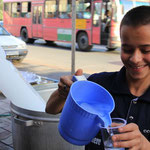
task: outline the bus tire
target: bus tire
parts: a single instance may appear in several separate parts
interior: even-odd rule
[[[33,44],[35,40],[35,39],[30,38],[28,42],[29,43]]]
[[[79,50],[84,51],[90,51],[92,49],[93,45],[89,45],[89,42],[87,34],[84,32],[83,32],[79,33],[79,35],[77,37],[77,41],[79,49]]]
[[[55,45],[54,42],[55,41],[50,41],[46,40],[46,44],[52,46],[50,45]]]
[[[23,28],[21,31],[21,38],[24,42],[29,43],[34,43],[35,39],[29,38],[28,37],[28,33],[26,28]]]
[[[108,48],[107,46],[107,51],[113,51],[117,49],[117,47],[113,48]]]

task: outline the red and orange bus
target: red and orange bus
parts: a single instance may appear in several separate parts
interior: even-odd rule
[[[66,42],[71,42],[72,26],[72,18],[71,20],[72,9],[71,0],[3,0],[4,4],[4,11],[3,15],[4,23],[4,27],[11,33],[16,36],[21,36],[22,40],[28,43],[33,43],[37,39],[44,39],[49,45],[55,41]],[[109,50],[113,50],[119,46],[120,46],[119,29],[119,24],[121,19],[126,10],[136,5],[142,5],[143,2],[138,3],[138,2],[130,0],[76,0],[76,41],[80,50],[85,51],[90,51],[94,43],[100,45],[106,45]],[[148,2],[144,2],[144,4],[148,5]]]

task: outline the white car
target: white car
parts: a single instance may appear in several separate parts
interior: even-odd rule
[[[6,54],[6,58],[9,60],[13,61],[15,60],[20,62],[21,61],[22,61],[27,54],[28,52],[27,47],[25,42],[20,39],[17,38],[11,35],[10,33],[6,31],[7,30],[3,28],[5,27],[0,26],[0,45],[4,50]]]

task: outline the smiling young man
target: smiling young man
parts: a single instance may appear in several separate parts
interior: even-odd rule
[[[130,92],[134,95],[138,96],[142,95],[149,86],[150,80],[150,24],[145,25],[141,25],[137,23],[136,25],[130,25],[128,22],[128,25],[122,25],[121,28],[121,34],[120,32],[121,37],[121,41],[122,45],[121,49],[121,58],[123,63],[126,68],[126,75],[130,89]],[[138,14],[141,15],[143,14]]]
[[[111,115],[114,118],[118,117],[123,118],[127,120],[127,125],[119,129],[122,134],[117,135],[113,135],[114,147],[121,147],[126,148],[130,150],[150,150],[150,87],[150,6],[140,6],[133,9],[126,13],[122,20],[120,27],[121,49],[121,59],[124,65],[119,72],[107,72],[97,73],[90,76],[88,80],[95,82],[101,85],[109,91],[113,97],[115,101],[115,108]],[[46,112],[51,113],[57,113],[61,112],[71,85],[72,83],[71,76],[64,76],[60,78],[59,87],[51,96],[47,104],[46,108]],[[103,150],[104,148],[103,143],[101,139],[101,133],[99,132],[97,136],[87,145],[85,147],[86,150]],[[82,75],[82,70],[80,69],[76,71],[76,75]]]

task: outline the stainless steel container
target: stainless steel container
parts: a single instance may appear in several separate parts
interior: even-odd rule
[[[12,133],[14,148],[16,150],[84,150],[84,146],[76,146],[69,143],[64,140],[60,135],[58,131],[58,125],[60,113],[59,115],[54,115],[48,114],[44,112],[38,112],[24,109],[24,108],[17,107],[17,106],[11,103],[12,121]],[[49,96],[52,90],[51,91],[52,88],[49,90],[43,86],[45,88],[37,87],[35,88],[39,93],[45,97]],[[51,87],[56,88],[56,87],[52,85]]]

